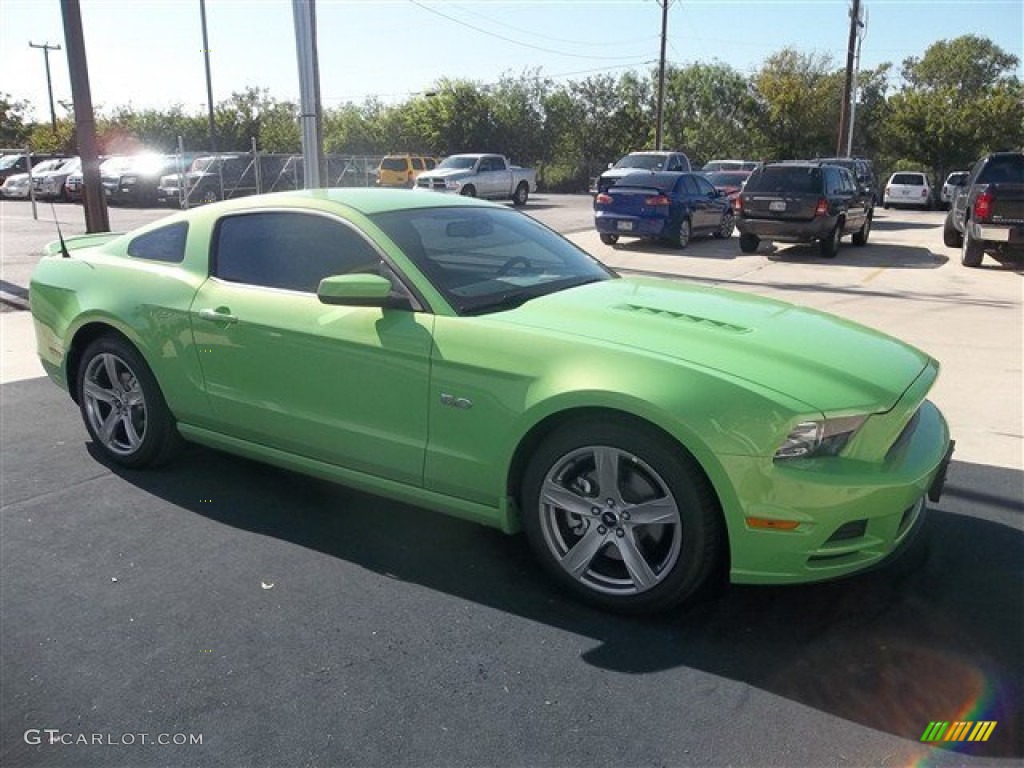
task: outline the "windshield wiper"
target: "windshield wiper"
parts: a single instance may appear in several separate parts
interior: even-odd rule
[[[462,307],[462,313],[469,315],[480,314],[517,308],[528,301],[543,296],[588,284],[605,280],[610,278],[600,276],[581,276],[542,284],[529,289],[501,294],[498,298],[480,303]]]

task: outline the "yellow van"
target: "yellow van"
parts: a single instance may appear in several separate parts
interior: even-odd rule
[[[377,185],[383,187],[397,187],[412,188],[418,175],[424,171],[433,169],[436,164],[435,158],[404,154],[394,154],[383,157],[378,168]]]

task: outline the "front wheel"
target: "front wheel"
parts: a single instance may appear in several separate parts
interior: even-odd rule
[[[953,220],[953,214],[952,209],[947,215],[944,222],[943,231],[943,241],[945,246],[953,248],[958,248],[962,247],[963,241],[963,236],[955,227]]]
[[[865,221],[860,229],[852,235],[852,243],[856,246],[863,246],[867,244],[872,222],[872,216],[870,213],[865,217]]]
[[[735,226],[735,218],[731,209],[727,209],[723,214],[719,227],[714,234],[715,237],[721,239],[727,239],[732,236]]]
[[[76,380],[77,398],[85,425],[95,443],[110,461],[132,469],[158,465],[170,458],[182,443],[173,418],[156,381],[144,359],[130,343],[118,336],[104,336],[92,342],[83,353]]]
[[[512,199],[513,205],[518,207],[525,206],[529,197],[529,185],[524,181],[517,186]]]
[[[669,609],[692,597],[714,574],[724,538],[717,502],[703,473],[683,449],[666,437],[638,426],[612,421],[576,421],[544,440],[527,469],[522,488],[523,524],[532,549],[548,573],[567,590],[593,605],[625,613],[644,613]]]
[[[600,233],[600,239],[603,244],[609,245],[613,245],[617,243],[619,239],[619,235],[608,233]]]

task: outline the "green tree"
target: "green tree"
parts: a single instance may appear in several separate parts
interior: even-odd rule
[[[989,151],[1024,145],[1024,90],[1013,72],[1019,60],[984,38],[968,35],[948,41],[931,44],[921,59],[911,57],[904,61],[902,70],[903,88],[888,101],[889,114],[882,134],[887,157],[908,159],[932,172],[936,180],[950,170],[969,167],[977,157]]]
[[[0,147],[12,148],[23,146],[28,139],[30,129],[25,120],[25,115],[29,104],[25,101],[15,101],[9,94],[0,92]]]
[[[695,64],[682,68],[670,67],[666,74],[665,125],[665,147],[686,151],[695,167],[713,158],[749,157],[754,151],[748,126],[756,124],[758,116],[758,104],[755,99],[748,79],[727,65],[716,62],[712,64]]]
[[[769,159],[803,158],[833,154],[837,146],[839,116],[843,85],[843,72],[834,68],[831,57],[801,53],[789,47],[768,58],[752,81],[760,111],[760,119],[751,126],[751,137],[759,157]]]

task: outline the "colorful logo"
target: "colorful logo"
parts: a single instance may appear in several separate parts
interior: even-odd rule
[[[988,741],[998,721],[956,721],[954,722],[930,722],[921,737],[921,742],[961,742],[965,741],[980,742]]]

